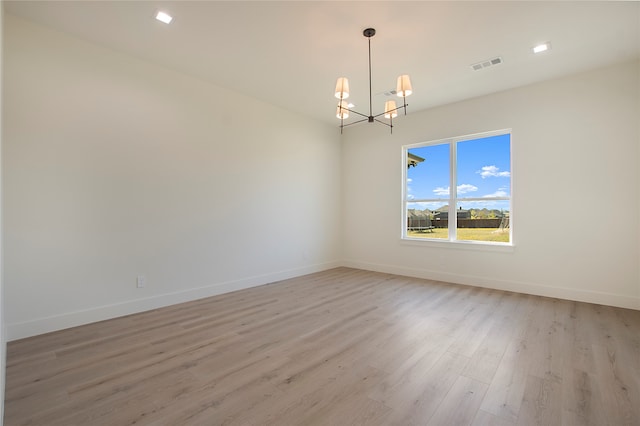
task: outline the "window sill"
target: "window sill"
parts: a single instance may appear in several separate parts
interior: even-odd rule
[[[427,247],[436,248],[471,250],[481,251],[500,252],[514,252],[516,247],[512,244],[483,242],[465,241],[454,241],[430,239],[408,238],[400,238],[400,245]]]

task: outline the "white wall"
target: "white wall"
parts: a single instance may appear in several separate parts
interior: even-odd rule
[[[369,269],[529,293],[640,309],[640,275],[638,267],[640,234],[639,222],[640,66],[636,61],[411,114],[397,120],[392,137],[383,126],[365,124],[349,128],[343,137],[343,198],[344,254],[347,265]],[[500,252],[408,245],[400,240],[401,216],[401,145],[505,128],[512,128],[514,251]]]
[[[7,15],[5,20],[3,165],[6,320],[9,340],[334,267],[340,257],[340,187],[341,153],[339,133],[332,127],[190,77]],[[136,289],[136,277],[142,273],[148,278],[146,289]],[[219,66],[234,66],[221,61]]]

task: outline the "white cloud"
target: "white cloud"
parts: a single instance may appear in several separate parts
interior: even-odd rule
[[[414,197],[412,194],[413,191],[411,186],[409,185],[412,181],[412,179],[411,178],[407,178],[407,183],[406,187],[407,193],[407,199],[413,199]]]
[[[471,184],[462,184],[457,186],[457,193],[460,194],[477,191],[478,189],[479,188]],[[437,195],[449,195],[450,191],[450,187],[442,188],[444,187],[438,187],[432,191]]]
[[[449,195],[450,189],[449,187],[444,188],[440,187],[437,188],[432,191],[437,195]]]
[[[489,165],[491,166],[483,166],[481,170],[476,172],[480,174],[483,179],[487,178],[488,177],[510,177],[510,172],[508,171],[499,171],[498,167],[494,165]]]
[[[504,197],[508,196],[508,193],[506,191],[502,190],[498,190],[492,194],[488,194],[483,196],[484,198],[493,197]]]
[[[457,186],[457,192],[458,194],[462,194],[470,192],[473,192],[478,190],[478,187],[475,186],[470,184],[462,184]]]

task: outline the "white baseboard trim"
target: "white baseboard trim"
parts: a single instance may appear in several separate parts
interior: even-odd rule
[[[555,287],[532,283],[517,282],[400,266],[373,263],[354,260],[334,261],[230,281],[217,283],[212,285],[122,302],[18,323],[5,324],[6,341],[10,341],[141,312],[262,285],[342,266],[378,272],[487,288],[576,301],[640,310],[640,298],[619,295],[607,293],[561,287]]]
[[[392,265],[378,264],[353,260],[344,260],[342,265],[347,267],[385,273],[459,284],[514,292],[560,299],[604,305],[631,309],[640,310],[640,297],[633,297],[593,291],[562,287],[554,287],[540,284],[500,280],[474,276]]]
[[[7,341],[15,340],[82,325],[168,306],[258,286],[342,266],[342,262],[333,261],[313,265],[230,281],[218,283],[202,287],[195,288],[112,304],[28,321],[19,323],[10,323],[6,325]]]

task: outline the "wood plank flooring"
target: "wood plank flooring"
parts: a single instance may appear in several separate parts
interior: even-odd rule
[[[456,285],[345,268],[340,268],[268,285],[8,343],[7,353],[5,425],[277,425],[640,425],[640,311],[629,310]]]

